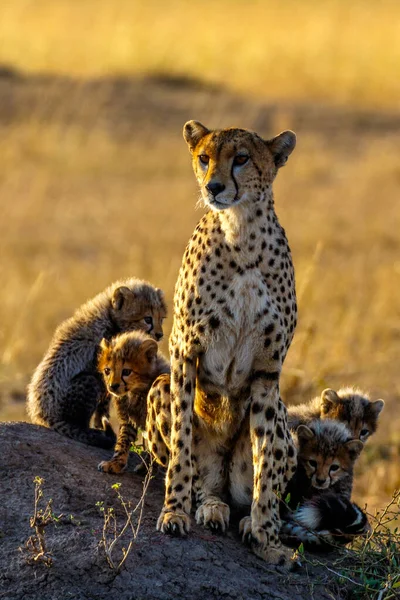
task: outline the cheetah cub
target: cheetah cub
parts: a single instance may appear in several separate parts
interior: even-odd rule
[[[306,424],[310,421],[319,418],[324,419],[328,418],[337,420],[344,423],[350,430],[354,438],[357,438],[364,442],[376,431],[378,423],[379,416],[384,407],[384,400],[371,401],[367,393],[362,391],[357,388],[348,387],[339,389],[337,392],[332,389],[325,389],[320,396],[315,398],[308,403],[288,407],[288,413],[289,427],[294,430],[301,424]]]
[[[282,520],[281,537],[286,543],[296,541],[306,543],[307,549],[331,549],[333,543],[348,543],[354,535],[365,533],[369,527],[367,517],[357,505],[350,501],[353,483],[353,471],[354,465],[364,446],[360,439],[353,439],[351,430],[343,423],[330,419],[316,419],[305,425],[299,425],[296,432],[298,465],[295,475],[288,484],[285,494],[289,498],[288,504],[294,513],[281,504]]]
[[[104,338],[109,339],[119,333],[130,330],[142,330],[158,340],[163,337],[162,323],[166,315],[166,307],[162,291],[144,281],[132,278],[124,281],[117,281],[80,307],[73,316],[59,326],[43,359],[35,371],[28,388],[27,409],[33,423],[49,427],[66,436],[88,444],[105,448],[113,448],[115,441],[115,435],[108,421],[108,400],[105,386],[97,369],[97,353],[100,342]],[[90,419],[95,414],[96,427],[103,423],[105,431],[90,428]]]
[[[147,410],[146,398],[152,384],[159,376],[170,372],[169,365],[165,358],[158,351],[157,343],[146,334],[139,332],[131,332],[118,335],[110,340],[103,339],[100,345],[98,364],[98,370],[102,373],[108,391],[115,401],[120,427],[113,457],[110,461],[102,461],[98,466],[98,470],[109,473],[121,473],[126,469],[131,443],[136,440],[138,429],[145,430]]]
[[[319,494],[324,490],[329,489],[338,495],[343,496],[350,499],[353,485],[353,470],[355,462],[362,450],[364,445],[360,440],[352,438],[352,433],[343,423],[330,419],[316,420],[307,423],[309,425],[299,425],[296,431],[298,467],[294,476],[289,483],[286,490],[290,495],[290,506],[295,507],[303,500]]]

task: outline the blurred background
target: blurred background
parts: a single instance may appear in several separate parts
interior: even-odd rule
[[[149,0],[3,0],[0,11],[0,420],[25,419],[25,389],[32,373],[46,349],[56,326],[85,301],[119,277],[140,276],[163,288],[171,305],[174,285],[186,243],[201,213],[196,207],[198,193],[182,131],[184,121],[194,118],[213,128],[233,125],[252,129],[269,138],[286,128],[296,130],[299,145],[275,183],[276,209],[291,244],[296,271],[300,316],[295,338],[284,367],[283,390],[285,401],[298,404],[327,388],[354,384],[387,401],[378,432],[368,443],[358,467],[355,499],[372,512],[386,503],[400,483],[400,204],[399,197],[400,175],[400,6],[397,0],[286,0],[280,3],[258,0],[205,0],[198,2]]]

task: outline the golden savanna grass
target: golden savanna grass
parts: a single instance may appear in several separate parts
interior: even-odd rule
[[[183,0],[137,0],[5,0],[0,8],[0,60],[33,72],[52,72],[86,77],[96,75],[146,73],[152,72],[194,76],[206,81],[219,84],[223,82],[236,90],[276,98],[316,100],[367,106],[397,108],[400,98],[400,80],[397,74],[400,61],[400,10],[397,0],[286,0],[282,2],[263,0],[204,0],[200,3]]]
[[[298,148],[278,177],[275,188],[277,212],[288,234],[296,269],[300,321],[284,368],[283,395],[290,402],[302,401],[325,388],[354,384],[370,390],[373,398],[384,397],[386,405],[378,433],[367,445],[359,467],[355,497],[361,505],[368,499],[370,510],[385,503],[400,483],[400,437],[398,357],[400,353],[400,204],[397,199],[400,181],[398,130],[378,127],[383,108],[396,109],[400,94],[394,67],[400,51],[396,3],[314,1],[277,3],[232,1],[185,3],[171,0],[167,11],[161,2],[13,1],[1,6],[0,33],[0,61],[30,74],[26,79],[0,78],[0,419],[25,418],[23,393],[30,376],[46,348],[56,326],[82,303],[117,278],[134,275],[148,279],[164,289],[170,306],[184,247],[202,210],[195,210],[198,194],[181,131],[185,119],[196,118],[215,128],[232,125],[254,128],[267,137],[285,128],[298,129]],[[294,106],[312,115],[317,101],[352,105],[352,113],[332,130],[321,116],[305,121],[294,116]],[[109,74],[132,75],[164,73],[166,83],[107,78],[92,85],[87,78]],[[359,126],[357,109],[382,108],[371,120],[377,127]],[[185,75],[205,81],[204,87],[186,85],[175,78],[168,85],[168,75]],[[80,82],[38,78],[35,73],[61,74],[80,78]],[[223,84],[243,94],[214,92],[206,83]],[[270,113],[255,97],[274,102],[275,110]],[[29,95],[32,86],[37,90],[34,103]]]

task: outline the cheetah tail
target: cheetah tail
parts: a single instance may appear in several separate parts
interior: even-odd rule
[[[103,421],[104,431],[88,428],[82,428],[64,421],[60,421],[54,424],[51,428],[61,434],[71,439],[73,439],[91,446],[94,446],[106,449],[112,449],[116,442],[116,436],[107,418],[103,418],[108,422],[106,424]]]
[[[331,492],[327,492],[304,502],[295,512],[288,515],[282,523],[280,534],[283,542],[291,546],[303,543],[307,550],[324,551],[333,551],[335,547],[349,543],[358,535],[364,535],[371,531],[367,516],[358,505],[344,497]]]

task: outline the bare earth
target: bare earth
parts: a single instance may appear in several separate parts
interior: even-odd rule
[[[172,538],[156,533],[155,522],[162,504],[163,490],[162,474],[158,474],[152,482],[146,497],[144,515],[138,538],[120,575],[111,570],[99,545],[103,519],[95,503],[101,501],[117,510],[116,493],[110,486],[118,480],[122,483],[121,491],[124,498],[135,502],[140,498],[143,478],[132,472],[136,458],[132,458],[129,471],[122,476],[106,476],[96,470],[99,461],[108,457],[108,452],[71,441],[50,430],[25,423],[0,424],[0,442],[2,449],[0,461],[0,487],[1,491],[0,514],[0,598],[9,600],[52,599],[97,600],[117,598],[121,600],[216,599],[254,600],[261,599],[298,600],[342,598],[334,582],[327,580],[325,571],[306,566],[288,574],[278,572],[253,555],[241,543],[232,527],[227,536],[218,538],[196,525],[187,539]],[[63,514],[59,522],[48,526],[45,535],[55,561],[50,568],[42,564],[29,565],[20,549],[33,532],[29,525],[29,518],[33,513],[35,475],[44,478],[42,507],[52,497],[54,515]]]

